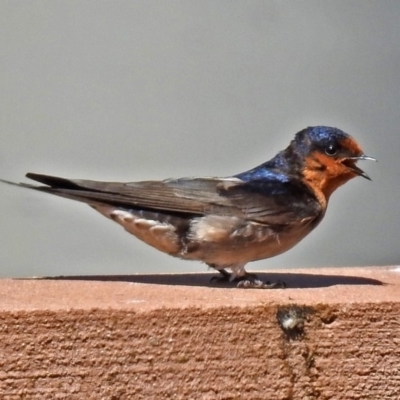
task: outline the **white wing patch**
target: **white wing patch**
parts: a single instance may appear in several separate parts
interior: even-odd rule
[[[116,209],[110,213],[108,217],[114,220],[118,219],[119,220],[125,222],[123,223],[128,223],[133,222],[134,218],[132,214],[130,212],[122,210]]]
[[[176,227],[169,223],[159,221],[156,219],[147,219],[139,215],[141,211],[134,211],[123,210],[110,206],[100,205],[92,207],[94,208],[103,215],[119,224],[128,232],[135,236],[139,239],[159,250],[172,255],[178,255],[181,247],[180,241],[176,231]],[[156,217],[158,213],[154,213],[154,217]]]

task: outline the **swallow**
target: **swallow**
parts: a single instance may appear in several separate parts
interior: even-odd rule
[[[194,177],[153,181],[143,181],[126,183],[71,179],[33,173],[29,173],[25,176],[44,185],[37,186],[23,183],[5,182],[86,203],[101,214],[122,226],[129,233],[158,250],[178,258],[203,262],[220,273],[219,280],[237,281],[237,287],[250,288],[281,288],[286,286],[283,282],[270,283],[259,280],[256,275],[247,272],[244,267],[249,262],[273,257],[287,251],[297,244],[319,224],[325,215],[331,194],[339,187],[354,177],[360,176],[370,180],[369,176],[356,165],[359,160],[376,160],[365,155],[357,142],[348,134],[339,129],[325,126],[316,126],[304,129],[297,133],[287,148],[281,151],[270,160],[248,171],[226,177]]]

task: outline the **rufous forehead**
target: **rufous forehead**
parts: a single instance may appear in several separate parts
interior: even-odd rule
[[[351,137],[346,137],[341,140],[340,143],[343,147],[349,150],[352,154],[359,155],[363,153],[363,152],[360,146],[356,141],[356,140]]]

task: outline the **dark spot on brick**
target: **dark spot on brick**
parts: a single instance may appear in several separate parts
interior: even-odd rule
[[[314,310],[310,307],[293,305],[287,306],[279,307],[276,314],[277,319],[278,323],[285,335],[287,339],[296,340],[300,339],[304,336],[305,332],[305,323],[308,319],[310,315],[314,313]]]

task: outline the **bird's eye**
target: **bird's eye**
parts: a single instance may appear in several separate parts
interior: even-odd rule
[[[329,156],[333,156],[337,154],[338,150],[338,149],[335,145],[331,144],[329,145],[325,148],[325,153]]]

